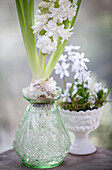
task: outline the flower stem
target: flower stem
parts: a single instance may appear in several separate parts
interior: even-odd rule
[[[55,66],[58,61],[60,56],[62,53],[67,42],[67,41],[66,39],[62,45],[61,44],[60,42],[60,47],[58,48],[57,49],[55,52],[53,52],[49,60],[44,73],[44,77],[47,78],[50,76]]]
[[[82,87],[82,95],[84,99],[84,94],[85,96],[84,91],[84,82],[83,80]]]
[[[77,10],[76,14],[73,18],[71,22],[71,28],[74,26],[78,13],[81,3],[82,0],[78,0],[77,5]]]
[[[66,90],[66,86],[65,75],[63,78],[64,86],[64,90]]]
[[[31,26],[34,25],[34,0],[16,0],[16,5],[19,19],[20,23],[21,30],[23,38],[24,43],[26,50],[29,62],[30,67],[32,74],[33,77],[36,78],[40,76],[40,66],[39,64],[37,52],[35,40],[35,36],[32,31]]]
[[[44,54],[40,51],[42,50],[39,50],[39,62],[41,69],[41,73],[40,71],[41,77],[42,78],[44,78],[44,72],[46,64],[46,56],[48,56]]]

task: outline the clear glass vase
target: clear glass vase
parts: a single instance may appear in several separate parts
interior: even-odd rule
[[[13,147],[18,155],[19,155],[21,159],[23,164],[29,167],[36,168],[45,168],[54,167],[60,165],[67,154],[69,150],[70,146],[70,140],[67,132],[62,121],[59,111],[55,103],[55,102],[59,97],[59,95],[56,99],[52,100],[42,101],[37,101],[29,100],[31,99],[25,97],[26,89],[23,90],[23,95],[30,103],[26,109],[26,110],[21,121],[13,142]],[[58,88],[58,93],[60,93],[60,88]]]

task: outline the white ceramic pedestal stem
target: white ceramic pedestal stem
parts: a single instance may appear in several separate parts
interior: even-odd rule
[[[79,155],[85,155],[94,153],[96,150],[96,148],[92,145],[88,139],[88,133],[75,133],[75,139],[70,148],[70,149],[69,153]]]

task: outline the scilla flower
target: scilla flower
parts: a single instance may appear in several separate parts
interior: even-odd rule
[[[72,85],[72,83],[67,83],[66,86],[66,88],[63,94],[61,94],[62,99],[63,97],[63,102],[67,101],[65,102],[71,102],[70,95],[69,91]]]
[[[58,61],[60,62],[63,61],[61,62],[65,61],[63,62],[67,61],[67,55],[64,55],[62,54],[59,59]]]
[[[97,93],[101,90],[103,90],[104,93],[107,93],[108,89],[107,88],[103,88],[102,85],[101,81],[100,83],[95,83],[94,87],[94,91]]]
[[[63,61],[61,64],[57,63],[57,64],[54,69],[55,69],[55,73],[58,74],[60,74],[60,78],[61,80],[64,76],[69,77],[69,74],[68,69],[70,65],[70,64]]]

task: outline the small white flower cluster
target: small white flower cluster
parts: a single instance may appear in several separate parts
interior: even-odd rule
[[[61,79],[65,76],[69,77],[69,73],[67,69],[69,68],[70,64],[65,62],[66,61],[62,61],[61,64],[58,62],[55,67],[54,70],[55,68],[55,72],[56,74],[60,74],[60,79]],[[61,55],[61,57],[62,57],[62,56]]]
[[[89,59],[85,58],[84,55],[85,57],[84,53],[80,53],[76,51],[80,49],[80,47],[78,46],[66,46],[64,52],[68,53],[66,54],[68,55],[63,55],[63,54],[61,55],[59,60],[56,66],[55,67],[55,72],[56,74],[60,74],[60,79],[61,79],[65,76],[69,77],[69,75],[70,75],[68,71],[69,67],[71,68],[71,72],[75,73],[74,77],[76,85],[77,84],[82,84],[82,82],[84,82],[84,86],[87,87],[90,85],[91,81],[90,75],[90,71],[87,71],[88,68],[87,67],[85,63],[85,62],[89,62]]]
[[[101,90],[103,90],[104,95],[106,92],[107,94],[108,89],[107,88],[103,88],[102,85],[101,81],[100,83],[95,83],[94,87],[95,93],[97,93]]]
[[[72,83],[66,83],[66,88],[64,92],[65,93],[60,96],[63,98],[63,102],[67,102],[65,101],[70,102],[71,102],[70,94],[69,91],[72,85]]]
[[[73,97],[81,87],[88,89],[86,90],[91,93],[88,100],[89,101],[92,103],[96,102],[95,101],[95,96],[102,90],[104,95],[108,92],[107,88],[102,88],[102,87],[101,83],[95,83],[93,91],[90,90],[91,85],[92,81],[92,77],[91,79],[90,74],[91,73],[88,69],[86,65],[86,62],[89,62],[89,59],[85,57],[84,53],[80,53],[76,51],[80,49],[80,47],[78,46],[74,46],[70,45],[72,46],[66,46],[64,52],[68,54],[62,54],[56,66],[55,67],[55,72],[56,74],[60,74],[60,79],[67,77],[71,74],[74,74],[74,83],[66,83],[66,87],[64,91],[64,94],[62,94],[63,102],[71,102],[70,89],[73,85],[72,94]],[[83,96],[77,95],[76,94],[76,99],[81,99],[82,97]],[[94,106],[93,104],[92,108]],[[70,69],[70,73],[69,72]]]
[[[70,23],[75,15],[76,15],[77,5],[76,6],[77,1],[75,0],[73,0],[73,3],[72,3],[68,0],[46,0],[45,2],[45,0],[41,2],[39,6],[39,9],[36,14],[35,19],[35,24],[36,25],[32,26],[33,32],[34,34],[38,34],[37,47],[45,54],[49,54],[57,49],[57,41],[58,37],[61,37],[61,41],[63,44],[64,40],[68,40],[72,34],[73,26],[72,28],[70,27]],[[66,29],[66,22],[69,23],[69,25]]]

